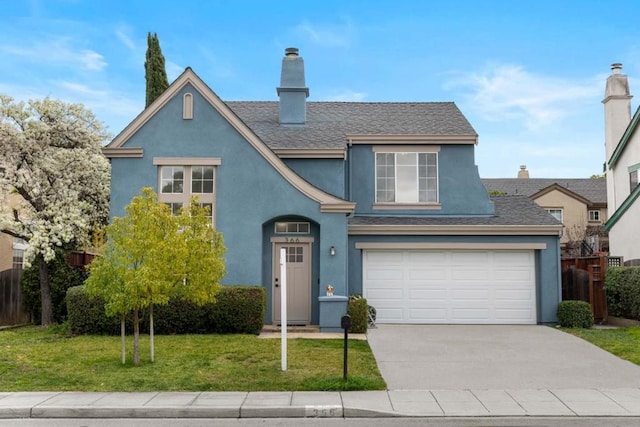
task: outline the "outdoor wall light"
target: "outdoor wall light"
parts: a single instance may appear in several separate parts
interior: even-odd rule
[[[331,246],[329,252],[331,256],[335,256],[336,252],[336,250],[335,246]]]

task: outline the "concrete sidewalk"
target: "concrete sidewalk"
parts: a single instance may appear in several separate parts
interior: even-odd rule
[[[620,388],[616,389],[531,389],[509,390],[402,390],[354,392],[147,392],[121,393],[35,392],[0,393],[0,419],[35,418],[289,418],[312,417],[350,418],[375,417],[456,417],[565,416],[570,417],[593,416],[640,417],[640,388]]]

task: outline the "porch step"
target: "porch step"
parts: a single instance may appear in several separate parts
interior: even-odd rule
[[[320,329],[319,325],[288,325],[287,328],[287,332],[298,333],[320,333]],[[262,332],[265,333],[280,333],[282,330],[281,325],[264,325]]]

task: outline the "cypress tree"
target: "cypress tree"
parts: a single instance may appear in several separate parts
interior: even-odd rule
[[[146,53],[145,69],[146,89],[146,102],[145,107],[147,107],[164,92],[169,85],[165,67],[165,59],[162,53],[156,32],[152,35],[149,31],[148,36],[148,47]]]

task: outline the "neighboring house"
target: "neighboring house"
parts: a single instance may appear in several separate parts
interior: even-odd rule
[[[605,227],[609,234],[611,255],[623,257],[625,265],[640,265],[640,189],[638,177],[640,168],[640,135],[636,132],[640,118],[640,108],[631,118],[631,98],[627,76],[620,73],[623,65],[617,63],[612,65],[612,73],[608,78],[606,84],[605,97],[603,101],[605,113],[605,144],[606,152],[605,169],[607,181],[607,196],[610,215]]]
[[[607,219],[607,203],[606,180],[602,178],[575,179],[571,178],[530,178],[525,166],[521,166],[517,178],[486,178],[482,179],[485,186],[490,193],[503,193],[509,195],[525,195],[546,210],[564,225],[563,234],[561,241],[562,256],[571,257],[592,255],[596,253],[608,252],[609,246],[607,234],[604,230],[604,224]]]
[[[28,245],[21,239],[15,238],[5,233],[0,232],[0,271],[9,270],[13,268],[22,268],[23,264],[24,252]],[[18,194],[0,194],[0,208],[9,214],[15,208],[19,208],[20,201],[22,200]]]
[[[282,62],[281,84],[277,89],[280,102],[224,102],[188,67],[155,102],[148,107],[103,150],[112,162],[111,216],[122,216],[126,206],[144,185],[155,188],[161,200],[177,208],[193,193],[212,206],[212,222],[225,238],[227,274],[223,284],[263,284],[268,296],[266,323],[280,323],[280,252],[286,250],[288,321],[292,324],[320,324],[322,330],[331,330],[346,306],[327,317],[325,308],[351,294],[363,294],[376,309],[378,323],[505,323],[528,324],[555,322],[560,294],[559,237],[563,228],[553,217],[522,195],[490,199],[480,179],[473,159],[477,134],[453,102],[424,103],[308,102],[303,61],[296,48],[289,48]],[[335,299],[325,296],[328,284],[334,286]]]

